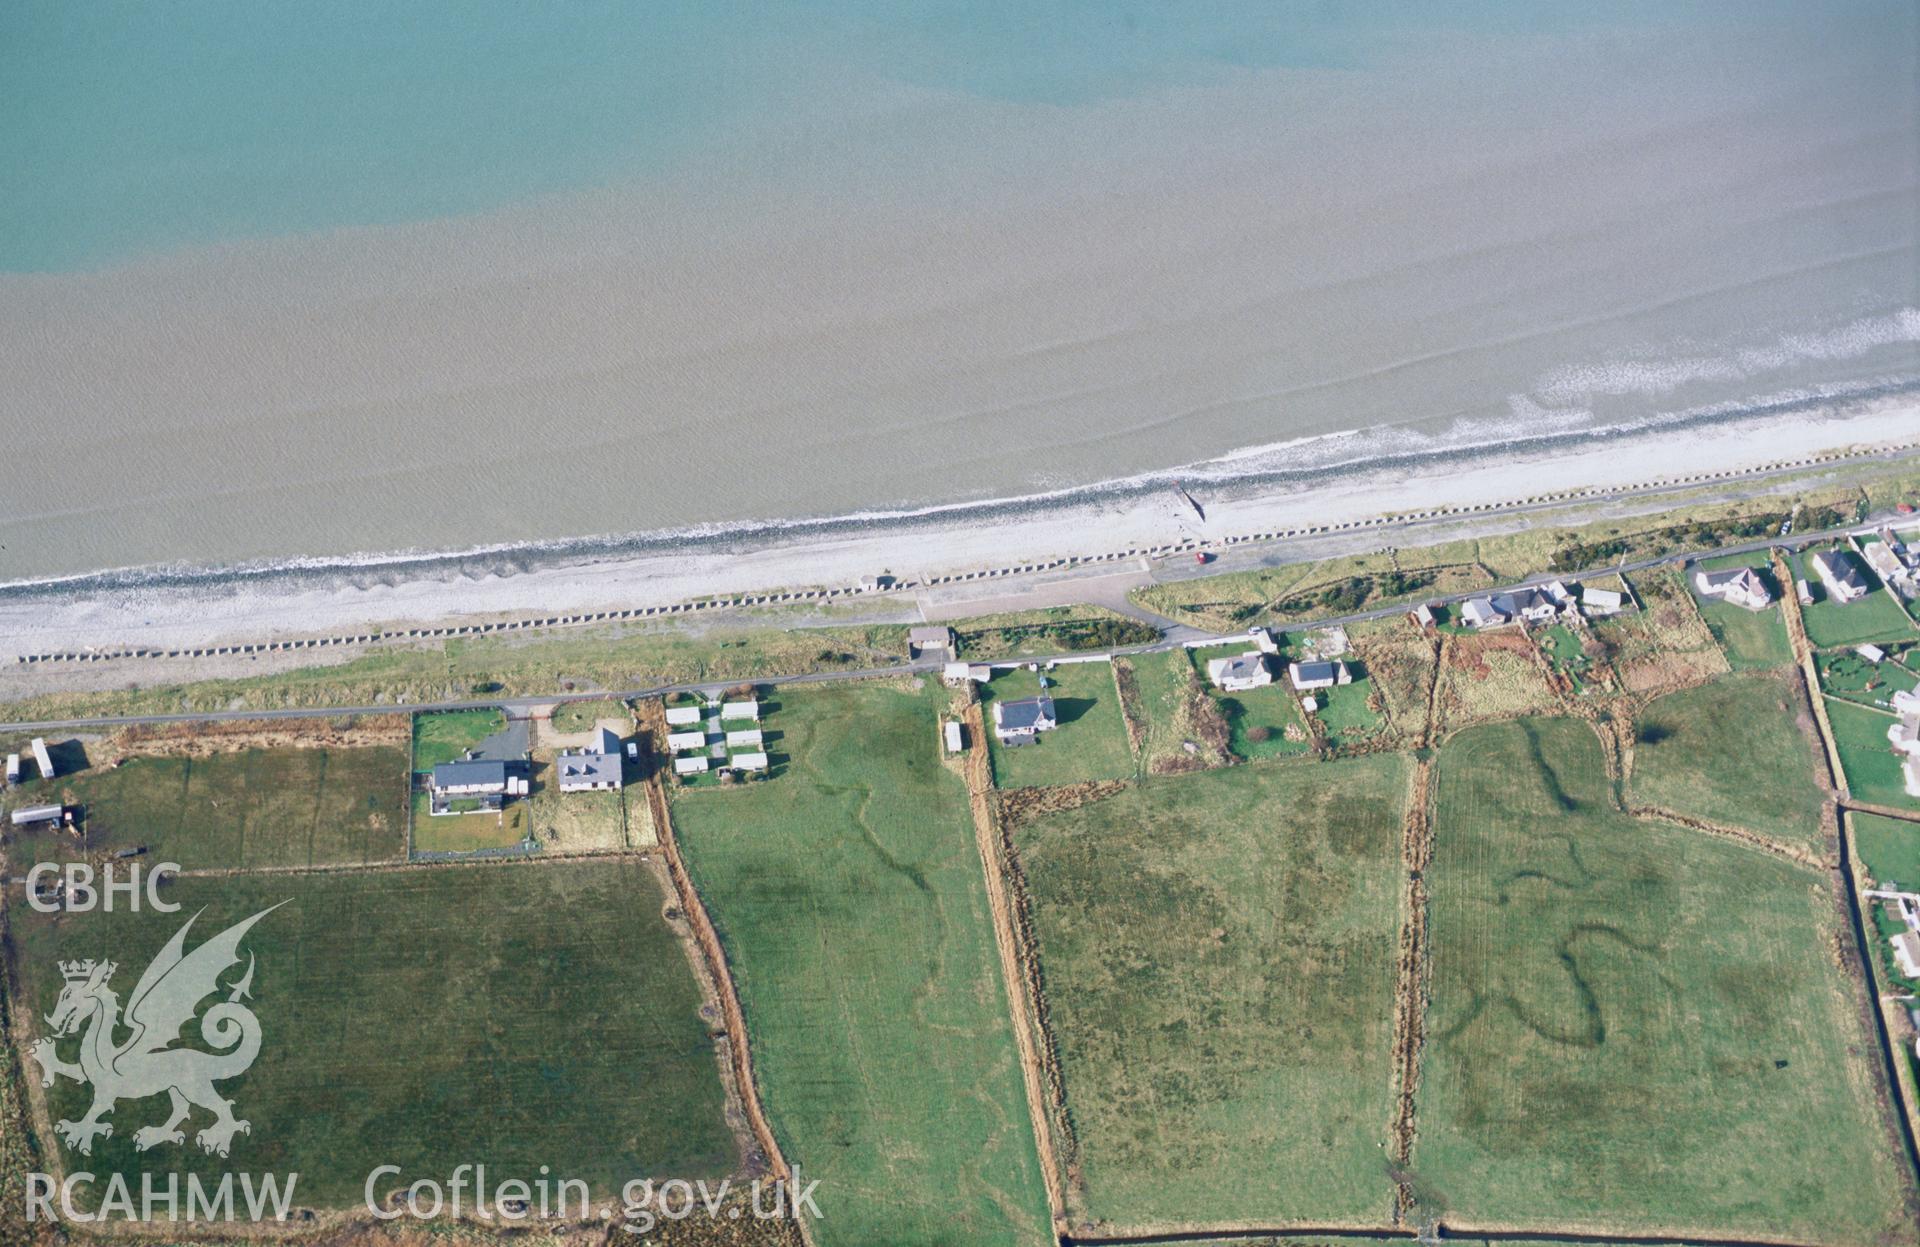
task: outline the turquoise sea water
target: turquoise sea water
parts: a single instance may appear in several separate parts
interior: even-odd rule
[[[14,0],[0,11],[0,582],[118,567],[263,565],[452,549],[561,546],[588,534],[667,534],[1136,486],[1168,475],[1208,482],[1447,456],[1920,391],[1920,12],[1910,0],[1501,1],[847,0],[784,3]]]
[[[1030,105],[1068,106],[1206,81],[1242,68],[1360,68],[1432,30],[1509,40],[1589,26],[1755,21],[1761,6],[1588,5],[1172,3],[1161,0],[1091,0],[1062,4],[849,0],[805,4],[627,3],[483,4],[338,0],[305,3],[16,0],[0,10],[0,271],[82,270],[194,244],[477,213],[543,194],[647,179],[725,162],[771,120],[804,101],[829,132],[835,118],[861,116],[895,84]]]

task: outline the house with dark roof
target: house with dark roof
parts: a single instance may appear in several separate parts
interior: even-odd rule
[[[1052,730],[1058,726],[1054,703],[1050,696],[1043,694],[1037,697],[1007,701],[996,701],[993,705],[994,733],[1003,744],[1012,745],[1030,743],[1040,732]]]
[[[1460,616],[1462,621],[1466,626],[1477,629],[1484,629],[1502,625],[1511,621],[1511,616],[1501,610],[1495,598],[1482,597],[1469,600],[1462,605]]]
[[[1832,600],[1838,604],[1846,604],[1864,597],[1870,592],[1870,585],[1851,555],[1841,549],[1816,552],[1810,560],[1815,571]]]
[[[1353,679],[1350,670],[1345,663],[1337,661],[1294,662],[1289,668],[1289,680],[1296,690],[1313,690],[1348,684]]]

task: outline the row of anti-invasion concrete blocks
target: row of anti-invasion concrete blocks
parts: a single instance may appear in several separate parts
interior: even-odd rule
[[[1206,540],[1190,538],[1175,542],[929,577],[924,582],[900,581],[881,589],[845,587],[743,595],[662,606],[563,615],[511,621],[176,650],[133,649],[17,655],[16,663],[95,662],[129,658],[198,658],[280,652],[404,639],[441,639],[527,629],[668,616],[711,609],[829,599],[903,590],[926,585],[956,584],[1141,557],[1156,557],[1199,550],[1204,546],[1235,545],[1402,524],[1408,522],[1586,499],[1650,488],[1701,483],[1826,464],[1859,456],[1837,452],[1769,463],[1758,468],[1697,473],[1620,486],[1573,489],[1513,499],[1373,517],[1332,524],[1237,534]]]

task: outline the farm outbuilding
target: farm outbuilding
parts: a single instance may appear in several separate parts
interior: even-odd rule
[[[958,721],[949,719],[944,726],[944,740],[947,753],[961,753],[964,749],[964,740],[962,724]]]
[[[1296,690],[1317,690],[1350,683],[1352,678],[1350,670],[1343,662],[1322,662],[1292,663],[1289,668],[1289,679]]]
[[[910,629],[908,635],[909,657],[914,658],[937,656],[951,656],[957,651],[952,630],[944,626],[919,626]]]

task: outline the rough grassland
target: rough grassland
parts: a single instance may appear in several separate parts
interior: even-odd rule
[[[1765,551],[1704,560],[1686,571],[1688,587],[1694,594],[1701,616],[1725,653],[1730,666],[1736,670],[1786,666],[1794,660],[1779,600],[1783,591],[1772,572],[1770,555]],[[1699,594],[1692,578],[1697,570],[1717,571],[1739,567],[1753,567],[1767,584],[1775,599],[1774,604],[1759,612]]]
[[[210,1116],[197,1114],[186,1146],[137,1153],[133,1132],[165,1115],[164,1097],[119,1104],[112,1136],[96,1144],[88,1169],[129,1174],[136,1193],[142,1161],[162,1169],[300,1172],[299,1203],[321,1207],[358,1207],[367,1173],[379,1163],[402,1165],[409,1176],[451,1174],[453,1165],[485,1159],[491,1173],[535,1178],[540,1164],[609,1194],[636,1175],[722,1176],[739,1163],[725,1120],[718,1061],[699,1012],[702,997],[683,947],[661,916],[665,898],[655,876],[638,863],[594,863],[180,880],[172,890],[181,914],[14,915],[18,965],[26,984],[24,1015],[36,1019],[50,1010],[60,989],[58,958],[111,956],[123,966],[114,981],[126,996],[155,952],[202,905],[189,945],[281,900],[291,902],[256,925],[246,945],[257,958],[252,1000],[264,1034],[261,1056],[249,1072],[221,1086],[252,1125],[227,1163],[204,1155],[190,1140]],[[87,1090],[63,1079],[49,1095],[55,1120],[84,1114]],[[237,982],[245,963],[221,979]]]
[[[1799,693],[1783,676],[1757,673],[1730,677],[1654,699],[1638,717],[1631,786],[1635,801],[1726,826],[1739,827],[1796,847],[1820,851],[1827,838],[1823,818],[1825,800],[1810,716]]]
[[[939,761],[935,713],[944,692],[865,685],[790,691],[782,697],[781,722],[791,760],[786,774],[764,784],[676,793],[672,816],[690,873],[719,931],[746,1014],[758,1080],[782,1151],[819,1187],[816,1238],[823,1247],[868,1247],[872,1244],[1038,1244],[1048,1237],[1046,1200],[994,946],[983,875],[962,779]]]
[[[1895,1144],[1870,1091],[1871,1045],[1857,1010],[1859,989],[1831,959],[1839,920],[1825,875],[1721,838],[1619,814],[1610,807],[1599,740],[1585,723],[1563,719],[1483,726],[1453,738],[1439,756],[1432,890],[1433,987],[1414,1165],[1428,1212],[1443,1208],[1460,1223],[1649,1233],[1659,1229],[1843,1244],[1914,1240],[1901,1226]]]
[[[1116,672],[1131,672],[1131,703],[1122,706],[1139,741],[1140,771],[1149,774],[1170,773],[1229,763],[1232,727],[1207,695],[1187,650],[1177,649],[1116,659]],[[1301,730],[1301,747],[1305,748],[1305,730]]]
[[[397,860],[405,854],[407,761],[401,748],[386,746],[361,748],[288,748],[256,749],[198,757],[134,758],[115,768],[91,770],[58,778],[55,785],[66,803],[85,807],[85,844],[62,835],[43,834],[28,838],[39,860],[78,856],[146,844],[150,860],[175,862],[188,869],[359,864]]]
[[[1871,814],[1857,812],[1849,814],[1857,851],[1870,879],[1883,886],[1895,883],[1909,889],[1920,888],[1920,824]]]
[[[1394,755],[1315,765],[1255,765],[1150,780],[1104,800],[1042,817],[1017,831],[1083,1173],[1082,1213],[1115,1227],[1346,1222],[1384,1224],[1391,1215],[1392,1187],[1379,1149],[1392,1113],[1391,1066],[1401,833],[1409,767]]]
[[[1833,730],[1850,796],[1860,801],[1896,808],[1920,808],[1920,801],[1906,794],[1900,757],[1894,751],[1886,733],[1898,721],[1890,714],[1848,704],[1830,697],[1826,701],[1826,712]]]
[[[1090,780],[1132,777],[1136,770],[1121,710],[1112,668],[1108,662],[1063,663],[1042,673],[1049,682],[1060,726],[1027,745],[1011,748],[992,740],[995,783],[1002,789],[1073,784]],[[1041,691],[1035,675],[1023,669],[1000,674],[980,688],[987,725],[992,728],[992,702],[1036,696]]]
[[[1453,637],[1448,645],[1437,692],[1439,709],[1446,722],[1457,725],[1486,718],[1503,718],[1544,711],[1555,705],[1558,698],[1546,678],[1530,639],[1516,627],[1494,632]]]

